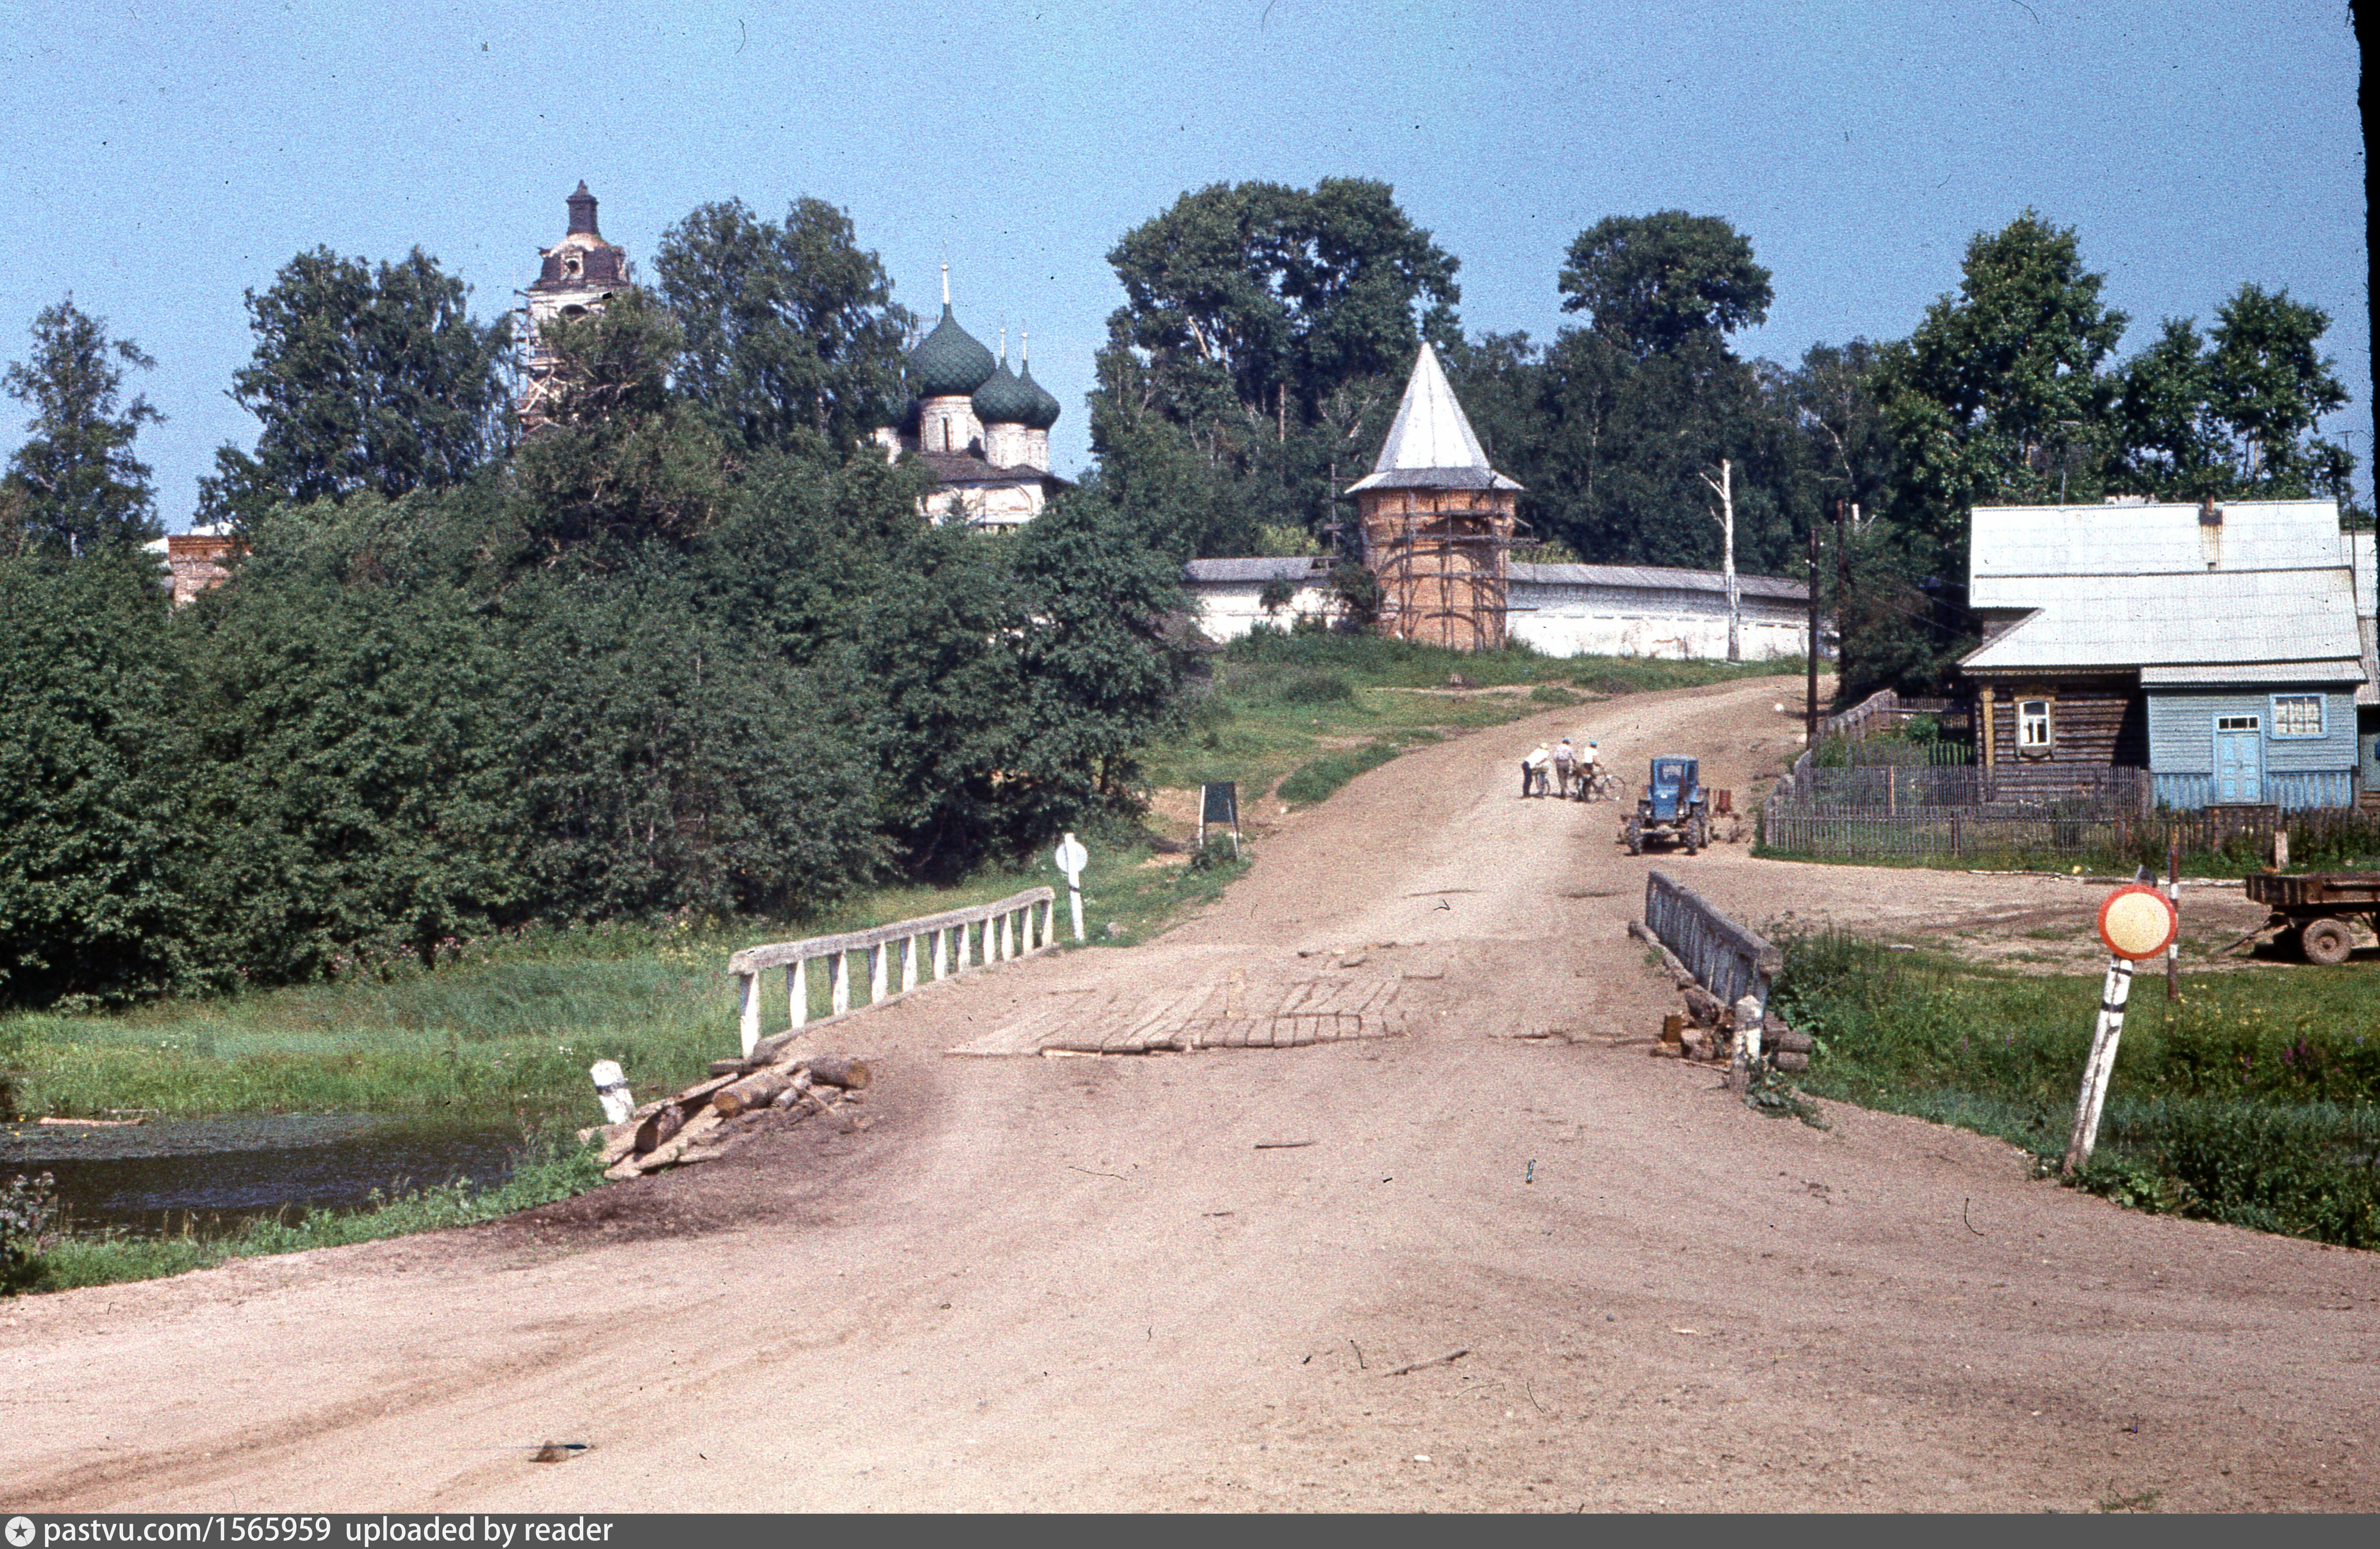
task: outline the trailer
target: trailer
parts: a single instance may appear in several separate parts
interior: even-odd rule
[[[2294,931],[2307,961],[2327,966],[2347,962],[2354,947],[2350,921],[2360,921],[2380,936],[2380,873],[2316,873],[2288,875],[2268,872],[2249,874],[2244,887],[2248,899],[2266,905],[2272,916],[2252,936],[2283,930]]]

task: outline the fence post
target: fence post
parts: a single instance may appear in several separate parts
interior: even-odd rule
[[[759,973],[755,971],[740,974],[740,1009],[739,1029],[743,1054],[749,1055],[759,1039]]]
[[[851,1006],[849,948],[833,953],[829,958],[831,993],[830,997],[831,1013],[838,1017],[848,1012]]]
[[[808,994],[808,990],[807,959],[798,958],[786,969],[789,1028],[800,1028],[807,1024]]]
[[[902,993],[906,994],[917,987],[918,978],[917,970],[918,962],[917,935],[910,934],[902,938],[901,946],[902,971],[901,980]]]
[[[932,957],[931,971],[933,980],[940,981],[947,976],[949,926],[936,928],[933,933]]]
[[[870,969],[869,1005],[880,1003],[886,998],[887,989],[888,957],[886,944],[880,943],[868,949]]]

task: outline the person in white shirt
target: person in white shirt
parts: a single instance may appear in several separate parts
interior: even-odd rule
[[[1573,771],[1576,763],[1576,754],[1572,740],[1565,738],[1553,748],[1551,755],[1556,796],[1565,799],[1570,796]]]
[[[1522,794],[1524,798],[1544,793],[1547,769],[1552,759],[1547,743],[1540,742],[1535,750],[1522,760]]]
[[[1581,799],[1591,799],[1594,781],[1598,772],[1599,757],[1597,741],[1589,739],[1584,749],[1577,750],[1578,767],[1577,775]]]

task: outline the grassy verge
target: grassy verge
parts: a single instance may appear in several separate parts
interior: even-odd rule
[[[1799,660],[1752,664],[1601,657],[1551,658],[1525,649],[1475,653],[1361,636],[1262,633],[1232,642],[1216,662],[1210,689],[1196,700],[1183,733],[1147,750],[1146,766],[1152,786],[1180,788],[1209,781],[1238,781],[1245,803],[1277,786],[1281,800],[1300,805],[1321,799],[1347,780],[1414,746],[1598,696],[1603,697],[1802,671]],[[1477,691],[1448,691],[1451,677]]]
[[[2126,1203],[2360,1248],[2380,1247],[2380,985],[2365,967],[2185,976],[2181,1002],[2169,1006],[2153,982],[2136,991],[2127,1018],[2096,1154],[2081,1185]],[[2033,1153],[2046,1169],[2062,1154],[2101,985],[2100,976],[2030,976],[1970,966],[1942,954],[1898,952],[1859,938],[1826,934],[1791,944],[1778,1006],[1820,1044],[1803,1085],[1812,1092],[1994,1134]]]

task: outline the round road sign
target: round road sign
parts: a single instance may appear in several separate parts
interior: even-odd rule
[[[1071,878],[1078,875],[1087,864],[1087,850],[1072,833],[1068,831],[1056,848],[1053,858],[1057,868]]]
[[[2097,916],[2098,932],[2104,944],[2117,956],[2136,961],[2162,954],[2175,936],[2179,917],[2171,902],[2156,888],[2138,882],[2117,889],[2103,902]]]

